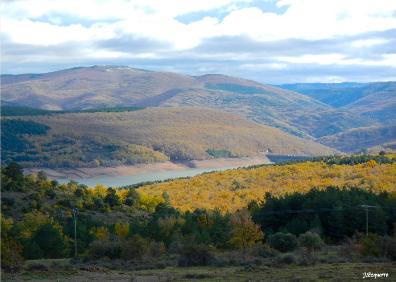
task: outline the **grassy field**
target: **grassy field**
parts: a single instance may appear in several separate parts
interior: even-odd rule
[[[66,271],[59,271],[49,272],[45,271],[25,272],[21,274],[13,276],[11,275],[3,276],[3,281],[59,281],[57,282],[70,281],[80,282],[87,281],[149,281],[296,281],[351,281],[374,280],[374,278],[370,279],[363,279],[363,272],[382,273],[389,273],[388,278],[376,280],[393,281],[396,277],[396,264],[388,263],[335,263],[333,264],[320,264],[313,266],[284,266],[280,267],[260,266],[206,267],[167,267],[163,269],[156,269],[132,271],[127,269],[121,270],[116,270],[104,269],[96,267],[81,267],[77,269]]]

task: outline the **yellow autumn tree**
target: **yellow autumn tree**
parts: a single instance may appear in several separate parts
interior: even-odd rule
[[[90,230],[90,232],[96,239],[101,240],[105,240],[109,239],[110,235],[110,234],[107,228],[103,226],[101,227],[95,227]]]
[[[129,225],[128,223],[124,223],[118,222],[120,223],[116,223],[114,227],[115,227],[115,233],[118,237],[122,238],[126,238],[128,236],[129,232]]]
[[[264,234],[263,233],[258,225],[254,223],[249,212],[245,209],[238,211],[231,216],[232,234],[230,241],[229,241],[232,246],[239,248],[245,248],[253,245],[264,238]]]

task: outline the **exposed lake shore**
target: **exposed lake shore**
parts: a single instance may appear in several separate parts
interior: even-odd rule
[[[80,168],[62,168],[58,169],[42,168],[31,168],[25,169],[25,173],[33,173],[41,170],[45,172],[49,178],[58,179],[77,179],[101,177],[122,176],[126,176],[151,173],[173,171],[178,171],[195,168],[196,169],[215,169],[213,170],[229,167],[243,167],[260,164],[267,164],[271,163],[269,159],[264,156],[258,157],[226,158],[211,159],[209,160],[197,160],[181,162],[174,162],[168,161],[159,163],[132,165],[125,165],[113,167]]]

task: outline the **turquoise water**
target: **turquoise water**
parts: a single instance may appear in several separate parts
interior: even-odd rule
[[[205,172],[218,171],[229,169],[238,168],[230,166],[228,167],[212,168],[188,168],[180,170],[174,170],[153,172],[130,175],[116,176],[100,176],[89,178],[78,178],[80,179],[72,178],[79,183],[84,184],[90,186],[94,186],[97,184],[102,184],[106,186],[116,187],[130,185],[148,181],[158,181],[176,178],[185,177],[189,177],[197,175]],[[66,183],[70,181],[70,179],[56,179],[61,183]]]

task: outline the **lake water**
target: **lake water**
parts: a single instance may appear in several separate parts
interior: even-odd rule
[[[129,175],[115,176],[98,176],[90,178],[72,178],[79,183],[84,184],[90,186],[94,186],[97,184],[102,184],[108,186],[116,187],[130,185],[150,181],[159,181],[183,177],[189,177],[197,175],[205,172],[218,171],[229,169],[237,168],[238,167],[228,166],[230,167],[212,168],[189,168],[177,170],[167,170],[152,172]],[[66,183],[70,181],[70,179],[57,179],[58,182],[62,183]]]
[[[98,176],[87,178],[72,178],[79,183],[87,185],[92,187],[98,184],[102,184],[106,186],[115,187],[125,186],[145,182],[156,181],[160,181],[177,178],[186,177],[191,177],[206,172],[217,171],[221,171],[241,167],[241,165],[236,166],[230,166],[202,168],[188,168],[173,170],[162,170],[154,171],[143,173],[127,175],[108,175]],[[279,155],[268,155],[268,158],[274,163],[281,163],[286,161],[299,160],[307,160],[311,158],[302,156]],[[61,183],[66,183],[70,181],[70,179],[56,179]]]

